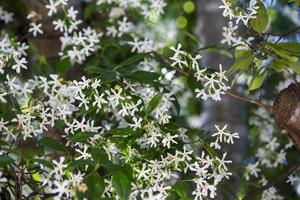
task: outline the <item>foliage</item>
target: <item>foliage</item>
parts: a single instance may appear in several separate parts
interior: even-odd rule
[[[233,196],[238,199],[247,198],[250,181],[256,186],[265,185],[276,176],[276,170],[281,170],[297,159],[293,143],[274,126],[269,111],[262,108],[249,111],[249,141],[246,155],[239,170],[233,166],[223,145],[234,145],[235,140],[240,138],[239,134],[231,130],[230,125],[219,124],[205,129],[194,124],[190,117],[201,114],[201,104],[206,101],[222,101],[222,97],[229,94],[232,85],[243,76],[248,80],[242,83],[248,85],[249,94],[264,91],[265,83],[275,81],[275,86],[286,76],[286,72],[299,74],[300,44],[295,40],[283,40],[288,36],[298,31],[298,27],[277,37],[270,32],[274,25],[271,9],[261,0],[242,1],[230,0],[220,0],[220,8],[229,20],[228,26],[223,28],[221,44],[199,47],[201,40],[196,37],[196,1],[138,0],[84,0],[82,14],[66,0],[35,1],[32,6],[21,0],[16,3],[8,0],[0,2],[0,24],[2,31],[0,41],[0,178],[1,198],[12,199],[133,199],[197,199],[214,198],[221,194],[226,200],[226,193],[232,191],[231,178],[240,175],[238,186]],[[234,62],[227,72],[221,62],[219,66],[203,66],[202,56],[211,51],[234,57]],[[59,35],[55,38],[60,48],[53,48],[57,57],[50,56],[38,40],[53,34]],[[254,198],[279,199],[284,196],[271,186]],[[289,176],[288,181],[293,185],[298,181],[296,173]],[[276,87],[270,93],[278,93],[282,88]]]

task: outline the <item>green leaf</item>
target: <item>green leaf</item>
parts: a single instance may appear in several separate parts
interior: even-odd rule
[[[95,74],[100,76],[102,82],[106,82],[104,83],[115,81],[117,77],[117,76],[116,72],[113,71],[109,69],[106,69],[101,67],[91,66],[90,66],[85,68],[85,71],[90,74]]]
[[[0,155],[0,166],[3,167],[4,167],[14,162],[15,161],[11,158],[7,156],[2,155],[1,157]]]
[[[158,79],[159,75],[159,74],[153,72],[143,71],[141,71],[139,70],[129,74],[125,74],[124,77],[132,80],[137,81],[141,83],[148,84],[152,84]]]
[[[84,10],[84,18],[86,19],[90,18],[92,14],[95,10],[96,6],[94,3],[91,3],[87,5]]]
[[[283,59],[277,59],[272,62],[273,66],[277,71],[281,70],[281,71],[285,68],[287,67],[291,69],[297,73],[298,74],[300,74],[300,65],[297,61],[295,62],[289,60]]]
[[[283,61],[282,63],[282,60],[273,60],[272,63],[273,68],[278,72],[282,72],[286,67],[286,65]]]
[[[161,101],[163,97],[163,93],[159,93],[156,95],[151,99],[147,108],[147,115],[149,115],[157,108]]]
[[[56,140],[52,138],[47,137],[43,137],[40,141],[40,143],[49,148],[57,151],[67,152],[67,149],[63,144]]]
[[[131,190],[131,183],[127,176],[122,172],[114,172],[113,175],[112,184],[117,194],[119,195],[120,199],[121,200],[128,200]]]
[[[290,60],[292,59],[292,57],[290,53],[276,44],[270,43],[266,43],[267,48],[268,47],[274,52],[282,58]]]
[[[67,72],[70,67],[70,64],[69,59],[65,58],[65,59],[60,60],[56,63],[55,68],[55,69],[57,73],[62,75],[66,72]]]
[[[150,54],[148,53],[144,53],[142,54],[138,54],[131,57],[125,60],[115,67],[114,70],[117,70],[121,68],[129,65],[134,64],[138,62]]]
[[[285,60],[284,61],[287,66],[288,67],[294,71],[298,74],[300,74],[300,64],[298,62],[294,62]]]
[[[265,30],[268,24],[269,19],[268,18],[268,14],[266,9],[264,5],[260,0],[257,4],[258,4],[259,8],[257,11],[256,18],[250,20],[250,27],[256,31],[256,32],[261,33]]]
[[[53,169],[53,164],[50,162],[46,160],[42,159],[35,158],[34,160],[33,158],[33,162],[36,162],[45,166],[51,169]]]
[[[255,55],[249,50],[245,51],[239,52],[238,57],[236,59],[235,63],[230,67],[229,72],[230,73],[237,72],[235,71],[239,70],[243,72],[247,71],[252,63],[255,57]]]
[[[299,56],[300,54],[300,43],[292,42],[283,42],[285,43],[280,43],[276,44],[277,47],[284,51],[285,51],[291,55]]]
[[[187,184],[185,182],[179,181],[177,183],[173,185],[173,190],[175,190],[175,191],[181,199],[187,199],[189,195],[188,194],[188,188],[189,188]]]
[[[294,3],[299,7],[300,7],[300,0],[289,0],[289,2]]]
[[[85,178],[83,182],[87,185],[87,190],[84,194],[84,198],[85,197],[89,199],[95,200],[97,199],[101,199],[102,193],[104,192],[105,186],[103,177],[99,176],[96,172],[92,172]]]
[[[261,87],[265,78],[265,73],[262,74],[254,77],[253,78],[251,81],[249,88],[250,91],[255,90]]]
[[[73,135],[71,135],[67,138],[69,138],[70,143],[80,142],[84,142],[88,140],[86,139],[88,139],[94,135],[95,135],[95,133],[87,132],[80,132]]]
[[[231,5],[237,3],[238,0],[227,0],[227,2],[231,4]]]

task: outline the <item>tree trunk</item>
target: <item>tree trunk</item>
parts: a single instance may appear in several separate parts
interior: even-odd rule
[[[244,116],[244,104],[236,100],[226,96],[223,96],[221,102],[210,101],[206,101],[204,105],[204,111],[207,117],[205,125],[207,129],[212,129],[215,124],[221,125],[228,124],[228,128],[232,131],[239,132],[240,139],[236,140],[234,145],[226,145],[222,147],[224,152],[228,152],[228,158],[233,161],[233,166],[238,166],[242,160],[245,149],[247,136],[246,133],[246,127],[243,122]],[[199,0],[197,6],[197,12],[198,18],[197,29],[198,35],[204,46],[214,44],[220,43],[222,36],[222,27],[227,25],[226,19],[222,15],[222,11],[218,8],[221,4],[221,0]],[[224,69],[228,68],[232,64],[232,60],[217,53],[211,52],[203,55],[203,63],[205,67],[219,69],[219,64],[222,64]],[[237,183],[239,178],[238,176],[233,176],[234,183]],[[217,199],[223,199],[220,195]]]

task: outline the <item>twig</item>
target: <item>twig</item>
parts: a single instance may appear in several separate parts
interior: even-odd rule
[[[298,31],[299,29],[300,31],[300,26],[297,27],[281,35],[275,43],[276,44],[283,38],[286,36],[287,36],[293,33]]]
[[[272,106],[261,103],[254,100],[245,98],[231,92],[227,91],[225,93],[226,95],[242,101],[253,104],[260,107],[264,107],[265,109],[273,111],[273,107]],[[158,58],[160,61],[170,66],[174,69],[180,74],[187,76],[188,76],[188,73],[182,70],[177,68],[178,67],[171,66],[171,64],[169,60],[160,54],[156,52],[153,52]]]
[[[300,163],[298,163],[294,165],[287,171],[282,175],[280,176],[275,180],[255,190],[248,192],[244,198],[244,200],[251,199],[253,199],[253,197],[270,188],[285,180],[286,178],[295,172],[300,168]]]
[[[255,101],[255,100],[250,99],[239,96],[231,92],[227,91],[225,93],[226,95],[242,101],[250,103],[260,107],[262,107],[269,110],[273,111],[273,107],[269,105]]]

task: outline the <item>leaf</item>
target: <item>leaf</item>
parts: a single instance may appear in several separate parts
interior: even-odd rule
[[[117,77],[117,76],[116,72],[113,71],[109,69],[106,69],[101,67],[91,66],[90,66],[85,68],[85,71],[90,74],[96,74],[100,76],[102,82],[106,82],[104,83],[115,81]]]
[[[123,76],[126,78],[131,79],[135,81],[137,81],[141,83],[148,84],[152,84],[158,79],[159,75],[159,74],[153,72],[143,71],[137,70],[139,71],[132,72],[134,73],[126,74]]]
[[[291,58],[292,60],[292,57],[289,52],[285,50],[276,44],[270,43],[266,43],[267,48],[268,47],[278,55],[282,58],[290,60]]]
[[[63,144],[56,140],[52,138],[47,137],[43,137],[40,141],[40,143],[49,148],[57,151],[67,152],[67,149]]]
[[[273,64],[275,63],[276,64],[272,67],[276,67],[280,69],[285,69],[283,68],[287,67],[291,69],[297,73],[298,74],[300,74],[300,64],[298,62],[294,62],[289,60],[283,59],[277,59],[279,60],[275,60],[274,59]]]
[[[69,142],[71,143],[80,142],[84,142],[91,137],[97,133],[85,132],[80,132],[73,135],[70,135],[69,138]]]
[[[92,3],[89,3],[91,4],[87,4],[89,5],[85,7],[84,12],[84,17],[85,19],[89,19],[90,18],[92,14],[95,10],[96,5]]]
[[[285,60],[284,62],[285,62],[287,66],[298,74],[300,74],[300,64],[297,62],[293,62]]]
[[[250,27],[256,31],[256,32],[261,33],[265,30],[268,24],[269,19],[268,18],[268,14],[266,9],[264,5],[261,1],[258,1],[257,5],[259,6],[259,10],[258,8],[256,16],[255,18],[250,20]]]
[[[85,178],[83,182],[87,185],[87,190],[84,194],[84,198],[85,197],[89,199],[101,199],[102,193],[104,192],[105,186],[103,177],[99,176],[96,172],[92,172]]]
[[[291,55],[294,55],[299,56],[300,54],[300,43],[292,42],[283,42],[285,43],[280,43],[276,44],[277,47],[284,51],[285,51]]]
[[[4,167],[14,162],[14,160],[8,156],[6,156],[2,155],[1,157],[0,155],[0,166],[3,167]]]
[[[239,52],[239,54],[237,58],[236,59],[235,63],[230,67],[229,72],[230,73],[232,73],[238,70],[243,71],[243,72],[248,70],[250,65],[251,65],[255,57],[255,56],[250,50],[246,50],[248,51]]]
[[[188,194],[188,186],[185,182],[179,181],[177,183],[173,185],[173,190],[175,190],[175,191],[181,199],[187,199],[189,195]]]
[[[261,87],[265,78],[265,73],[262,74],[254,77],[253,78],[251,81],[249,88],[250,91],[255,90]]]
[[[238,0],[227,0],[227,2],[231,4],[231,5],[237,3]]]
[[[131,183],[127,176],[122,172],[118,172],[120,171],[113,173],[113,175],[112,184],[117,194],[119,195],[120,199],[121,200],[128,200],[131,190]]]
[[[163,94],[161,93],[159,93],[156,95],[151,99],[147,108],[147,115],[149,115],[157,108],[161,101],[163,97]]]
[[[133,64],[138,62],[150,54],[148,53],[144,53],[142,54],[138,54],[131,57],[125,60],[115,67],[114,70],[117,70],[123,67]]]
[[[289,0],[289,2],[294,3],[299,7],[300,7],[300,0]]]
[[[273,60],[272,63],[273,68],[278,72],[279,72],[283,71],[286,67],[286,64],[280,60]]]
[[[66,72],[67,72],[70,67],[70,64],[69,59],[65,58],[65,59],[60,60],[56,63],[55,68],[57,73],[62,75]]]
[[[50,162],[46,160],[42,159],[35,158],[34,160],[33,158],[33,162],[36,162],[45,166],[51,169],[53,169],[53,164]]]

